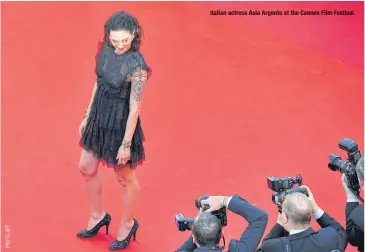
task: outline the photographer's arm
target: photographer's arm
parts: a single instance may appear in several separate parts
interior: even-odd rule
[[[359,206],[358,200],[356,198],[354,199],[349,199],[349,195],[347,200],[345,212],[346,218],[346,230],[348,233],[352,233],[352,231],[355,227],[355,225],[352,219],[351,220],[351,215],[354,210]]]
[[[346,196],[347,200],[345,213],[346,215],[346,221],[349,219],[351,214],[356,208],[359,204],[358,200],[357,198],[349,188],[347,182],[346,176],[343,174],[341,178],[342,183]],[[347,227],[347,222],[346,225]]]
[[[341,247],[344,251],[347,246],[347,240],[346,233],[344,227],[342,227],[340,223],[330,216],[317,206],[312,209],[314,210],[312,216],[316,219],[317,223],[322,227],[320,228],[333,228],[336,232],[338,236],[339,247]]]
[[[264,237],[263,242],[264,242],[268,240],[277,238],[282,237],[288,236],[289,234],[281,225],[278,221],[273,227],[268,234]]]
[[[321,227],[321,228],[325,228],[330,227],[336,230],[340,236],[344,236],[345,234],[345,230],[341,225],[340,223],[335,220],[326,213],[319,207],[314,198],[313,194],[308,186],[304,185],[302,185],[306,190],[308,195],[308,199],[309,199],[312,205],[312,216],[318,223]]]
[[[321,227],[322,229],[326,229],[326,233],[331,233],[336,232],[337,234],[338,248],[342,248],[341,249],[340,251],[344,251],[347,246],[347,239],[345,229],[341,226],[342,225],[326,213],[319,207],[314,198],[313,194],[308,186],[303,185],[304,189],[305,187],[308,194],[308,197],[312,204],[312,215],[313,217]],[[319,232],[323,231],[324,230],[320,230]]]
[[[355,201],[357,202],[353,201],[347,201],[346,206],[345,214],[346,216],[346,220],[350,217],[351,213],[359,206],[358,200]]]
[[[241,215],[249,224],[245,231],[243,232],[239,241],[232,240],[230,243],[230,250],[244,251],[251,252],[256,251],[257,248],[261,240],[268,222],[268,214],[264,211],[256,207],[248,202],[237,195],[236,195],[226,201],[224,205],[230,210],[235,213]]]
[[[352,246],[359,247],[363,247],[364,245],[364,232],[360,229],[362,228],[363,230],[364,226],[364,210],[363,206],[359,206],[359,202],[347,202],[346,207],[346,234],[347,232],[348,241]]]
[[[342,182],[347,198],[346,208],[345,212],[346,218],[346,230],[348,241],[352,246],[359,247],[364,247],[364,235],[362,230],[364,225],[364,220],[363,218],[364,214],[363,207],[358,207],[359,205],[358,199],[348,187],[347,184],[347,180],[345,175],[342,175]]]
[[[330,227],[336,230],[341,236],[344,235],[345,230],[344,227],[340,226],[342,225],[334,219],[317,206],[313,208],[313,213],[312,215],[316,220],[321,227],[321,228],[325,228]]]
[[[273,239],[279,238],[281,237],[285,237],[289,235],[289,231],[288,233],[282,226],[280,220],[280,214],[278,214],[278,217],[277,222],[270,231],[264,238],[262,242],[262,246],[266,241]],[[256,250],[257,252],[261,252],[262,251],[262,247],[261,247]]]

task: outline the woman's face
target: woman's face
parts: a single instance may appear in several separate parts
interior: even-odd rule
[[[131,46],[131,44],[134,38],[132,34],[128,31],[124,30],[120,30],[116,31],[111,30],[109,36],[110,41],[112,45],[115,48],[115,52],[118,54],[122,54],[129,50]]]

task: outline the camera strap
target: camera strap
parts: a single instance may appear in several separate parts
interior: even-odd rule
[[[280,237],[280,239],[282,243],[284,248],[284,252],[292,252],[292,251],[289,239],[287,238],[289,237]]]

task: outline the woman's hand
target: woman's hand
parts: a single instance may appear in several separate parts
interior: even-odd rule
[[[87,122],[87,118],[88,120],[87,116],[85,116],[81,123],[79,127],[79,133],[81,137],[85,129]]]
[[[131,145],[130,141],[123,141],[123,142],[118,151],[117,157],[118,163],[118,165],[123,164],[123,165],[127,163],[130,159],[131,153],[130,149]]]

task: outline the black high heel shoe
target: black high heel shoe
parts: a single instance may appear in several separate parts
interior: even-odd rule
[[[139,225],[139,223],[134,218],[134,223],[132,228],[127,237],[123,240],[122,241],[116,240],[110,245],[109,250],[117,250],[124,249],[128,247],[131,239],[133,235],[134,240],[136,240],[136,233],[138,229]]]
[[[108,234],[108,231],[109,225],[111,221],[111,217],[107,212],[106,214],[102,220],[94,227],[90,230],[84,229],[77,233],[77,236],[80,238],[91,238],[96,236],[101,227],[106,226],[106,234]]]

